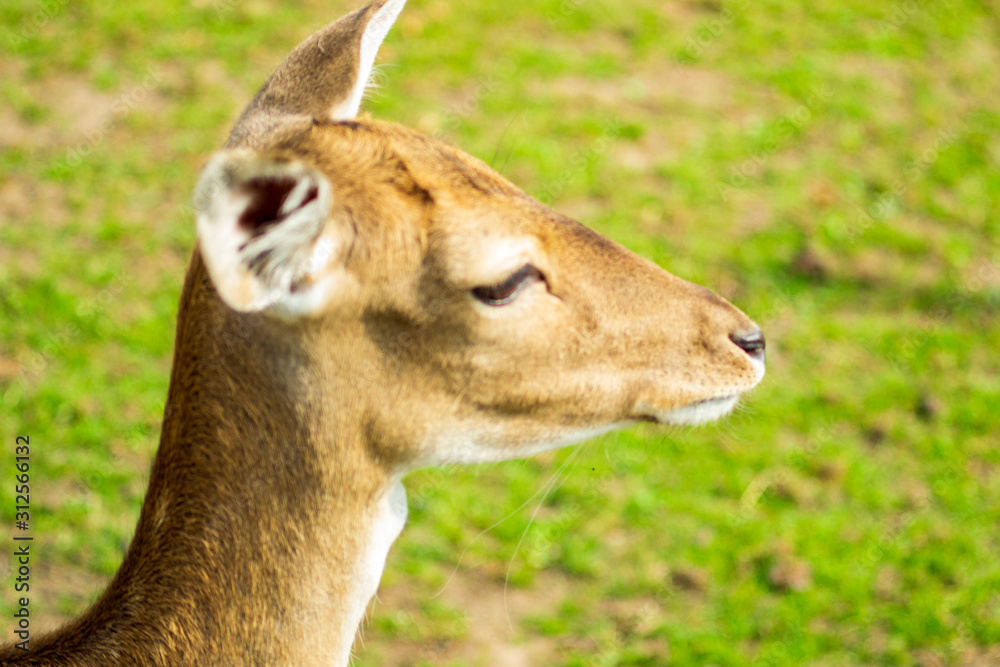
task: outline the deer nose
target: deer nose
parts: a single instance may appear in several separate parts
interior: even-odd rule
[[[729,337],[731,341],[743,350],[753,359],[763,362],[765,354],[765,339],[761,330],[757,329],[745,334],[730,333]]]

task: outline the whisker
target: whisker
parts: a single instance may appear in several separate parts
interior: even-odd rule
[[[481,537],[506,521],[518,513],[529,504],[552,483],[552,480],[558,475],[560,471],[565,465],[565,462],[542,487],[515,509],[507,515],[481,531],[469,542],[463,550],[448,579],[440,590],[430,598],[433,599],[441,595],[453,579],[458,570],[465,555],[471,546]],[[483,464],[477,462],[476,467],[477,474]],[[573,457],[569,457],[567,461]],[[542,500],[544,503],[544,496]]]
[[[508,131],[512,125],[523,112],[518,112],[508,123],[501,136],[492,159],[489,166],[493,167],[502,147],[503,141]],[[510,151],[508,151],[508,160],[510,155]],[[501,167],[500,172],[502,173],[503,169]],[[504,167],[506,164],[505,160]]]
[[[513,151],[514,143],[512,143],[509,148],[507,153],[503,164],[498,171],[499,171],[502,175]]]
[[[540,509],[551,491],[556,485],[563,472],[572,461],[583,451],[584,447],[578,446],[574,450],[552,476],[542,489],[544,494],[535,509],[512,554],[505,574],[504,589],[504,611],[508,624],[509,629],[513,632],[513,627],[510,618],[507,603],[507,592],[509,580],[509,576],[514,560]]]

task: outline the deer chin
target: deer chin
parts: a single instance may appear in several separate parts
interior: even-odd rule
[[[740,395],[736,394],[703,400],[668,412],[656,415],[658,422],[666,424],[691,426],[702,424],[719,419],[732,411],[737,404]]]
[[[667,425],[688,426],[695,426],[719,419],[732,411],[738,403],[740,392],[696,401],[680,407],[666,409],[646,403],[640,403],[637,407],[644,416],[642,421],[650,422]]]
[[[478,424],[472,423],[461,424],[450,430],[432,435],[425,439],[418,449],[419,453],[402,468],[403,472],[430,466],[491,463],[532,456],[552,450],[576,444],[595,437],[636,424],[641,420],[631,419],[602,425],[547,429],[525,434],[523,438],[512,440],[500,438],[494,433]]]

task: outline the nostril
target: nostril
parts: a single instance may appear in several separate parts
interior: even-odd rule
[[[739,334],[730,334],[729,337],[732,342],[742,349],[753,358],[762,360],[764,356],[765,346],[765,340],[761,330],[757,330],[745,335]]]

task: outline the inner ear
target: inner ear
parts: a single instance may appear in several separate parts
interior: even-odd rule
[[[298,282],[316,277],[334,260],[335,248],[346,247],[348,232],[328,232],[321,249],[320,238],[326,228],[332,202],[332,185],[322,172],[298,160],[240,149],[218,153],[207,165],[196,188],[195,199],[199,247],[213,282],[219,294],[230,307],[243,312],[261,310],[288,300]]]
[[[264,234],[271,228],[282,223],[289,214],[297,209],[307,205],[319,197],[319,187],[314,183],[278,175],[279,176],[263,176],[252,178],[240,185],[241,194],[247,196],[248,202],[238,221],[239,229],[254,238]]]

